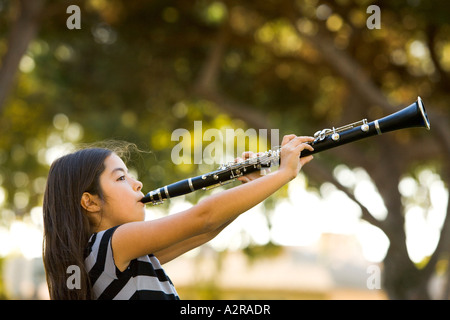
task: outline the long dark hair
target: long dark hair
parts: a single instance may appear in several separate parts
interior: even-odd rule
[[[54,161],[49,172],[43,204],[44,234],[43,253],[44,266],[51,299],[91,299],[91,286],[84,264],[84,254],[91,232],[88,219],[84,212],[80,202],[83,193],[88,192],[103,199],[103,196],[99,180],[101,173],[105,170],[104,161],[114,151],[104,148],[88,148],[64,156]],[[70,275],[68,271],[68,266],[77,266],[79,271],[80,289],[69,288],[66,281]]]
[[[47,282],[51,299],[74,299],[79,300],[92,299],[91,284],[84,264],[85,252],[92,230],[87,216],[81,204],[81,198],[84,192],[88,192],[99,197],[101,201],[105,201],[100,182],[100,177],[105,168],[104,163],[107,157],[114,153],[122,158],[124,162],[129,162],[134,154],[143,152],[150,153],[152,152],[140,150],[135,144],[124,141],[109,140],[87,145],[80,145],[78,151],[63,156],[52,163],[49,171],[43,203],[44,240],[43,245],[43,258]],[[79,273],[80,287],[69,288],[68,281],[71,276],[73,265]]]

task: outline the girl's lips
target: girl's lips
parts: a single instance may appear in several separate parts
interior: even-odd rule
[[[145,196],[143,193],[141,196],[142,197],[138,199],[137,202],[140,202],[145,203],[142,201],[145,197]]]

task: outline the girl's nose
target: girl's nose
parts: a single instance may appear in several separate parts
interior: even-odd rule
[[[136,179],[135,187],[136,191],[141,191],[143,186],[142,182],[141,182],[137,180]]]

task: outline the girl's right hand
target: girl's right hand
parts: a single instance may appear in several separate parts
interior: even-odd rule
[[[291,180],[295,178],[301,169],[303,165],[304,165],[313,159],[312,155],[302,158],[300,158],[301,151],[305,149],[312,151],[314,150],[312,146],[304,142],[314,142],[314,137],[306,137],[304,136],[298,137],[292,134],[293,135],[287,135],[283,137],[281,150],[280,151],[280,157],[281,161],[279,171],[283,172],[287,174]]]

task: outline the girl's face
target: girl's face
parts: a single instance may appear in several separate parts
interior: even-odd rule
[[[103,219],[107,218],[110,225],[113,226],[129,222],[138,221],[143,221],[145,217],[145,205],[140,200],[144,195],[141,190],[143,184],[129,175],[127,168],[122,159],[113,153],[105,159],[105,169],[100,177],[100,183],[104,196],[104,202],[102,206],[103,215]]]

